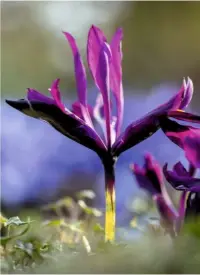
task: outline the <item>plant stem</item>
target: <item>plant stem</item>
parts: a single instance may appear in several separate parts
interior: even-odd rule
[[[115,230],[116,214],[115,195],[115,174],[114,167],[115,161],[111,160],[113,161],[105,161],[103,162],[105,174],[105,241],[108,241],[113,242],[115,239]]]

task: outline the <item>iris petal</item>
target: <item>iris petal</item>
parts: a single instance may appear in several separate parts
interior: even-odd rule
[[[26,114],[32,117],[44,120],[64,135],[77,142],[95,151],[100,155],[104,154],[106,149],[104,144],[95,131],[88,126],[83,121],[73,114],[67,114],[61,111],[60,108],[55,105],[49,105],[43,102],[33,101],[29,102],[25,100],[16,101],[6,100],[9,105]]]

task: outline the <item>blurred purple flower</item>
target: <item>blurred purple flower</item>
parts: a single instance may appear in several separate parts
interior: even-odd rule
[[[175,236],[180,230],[185,219],[186,203],[188,192],[197,193],[197,195],[200,191],[200,179],[194,178],[194,175],[197,169],[190,163],[189,171],[187,171],[180,161],[173,166],[173,171],[167,171],[167,164],[165,164],[162,171],[161,167],[157,161],[153,158],[151,154],[145,154],[145,163],[142,169],[136,164],[130,166],[136,178],[138,185],[143,189],[150,193],[157,206],[158,209],[161,216],[161,223],[172,236]],[[176,190],[182,191],[181,196],[179,202],[179,206],[178,211],[175,209],[165,187],[163,178],[163,173],[167,180]],[[192,207],[190,207],[191,212]]]
[[[174,230],[175,230],[174,226],[176,221],[178,217],[178,213],[174,207],[172,202],[167,192],[166,188],[164,184],[162,172],[160,165],[156,161],[150,154],[145,154],[145,163],[142,169],[137,164],[131,165],[131,169],[136,178],[137,182],[140,187],[148,192],[152,197],[157,206],[158,209],[161,216],[161,222],[170,234],[174,235]]]
[[[185,191],[196,192],[200,192],[200,178],[194,178],[193,175],[195,173],[195,169],[192,165],[190,171],[187,171],[181,162],[179,162],[175,164],[172,171],[167,170],[167,164],[165,164],[163,168],[163,172],[167,181],[172,185],[172,187],[176,189],[176,190]]]
[[[167,170],[167,164],[165,164],[163,168],[163,172],[167,181],[177,190],[183,191],[181,194],[179,205],[179,218],[177,221],[177,231],[179,231],[183,223],[185,217],[186,207],[186,202],[188,195],[189,192],[196,193],[200,192],[200,178],[194,178],[194,176],[196,172],[196,168],[190,163],[188,172],[180,161],[173,166],[173,171],[171,171]]]

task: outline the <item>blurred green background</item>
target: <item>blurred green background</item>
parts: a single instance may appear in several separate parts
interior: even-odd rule
[[[62,1],[39,1],[35,2],[29,1],[17,2],[2,2],[2,24],[1,28],[2,40],[1,46],[2,68],[2,97],[24,97],[26,87],[31,87],[46,93],[53,79],[61,77],[61,90],[69,95],[75,93],[75,85],[73,73],[73,62],[69,47],[61,31],[64,30],[70,32],[76,37],[85,61],[86,57],[85,53],[87,33],[91,24],[97,25],[104,30],[109,39],[116,28],[122,26],[124,31],[123,50],[124,57],[123,62],[123,83],[133,88],[144,88],[145,92],[154,85],[159,83],[174,82],[180,84],[184,76],[190,76],[194,82],[195,92],[193,103],[194,108],[199,110],[200,87],[200,2],[194,2],[114,2],[82,1],[78,2]],[[88,73],[89,84],[93,86],[91,78]]]

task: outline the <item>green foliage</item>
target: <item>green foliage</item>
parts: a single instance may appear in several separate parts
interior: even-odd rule
[[[119,274],[130,273],[198,273],[200,266],[200,220],[191,220],[186,223],[181,233],[177,238],[172,239],[167,235],[165,235],[156,218],[156,223],[151,219],[147,220],[148,223],[146,227],[141,225],[139,217],[134,216],[130,223],[129,228],[118,228],[117,230],[119,237],[115,243],[104,242],[104,230],[99,220],[101,211],[88,206],[84,200],[93,198],[86,192],[77,195],[78,200],[76,201],[70,198],[63,199],[53,204],[49,204],[45,209],[53,209],[57,212],[57,217],[43,220],[34,216],[34,221],[28,220],[23,222],[19,217],[12,217],[8,219],[1,215],[0,219],[1,229],[4,233],[1,239],[1,269],[2,273],[48,273],[52,274],[67,273],[108,273],[106,274],[115,273]],[[72,209],[67,218],[59,209],[64,207]],[[126,233],[131,232],[131,238],[126,239]],[[74,212],[78,213],[75,220]],[[84,214],[84,220],[82,217],[82,211]],[[134,234],[140,232],[139,236]]]

